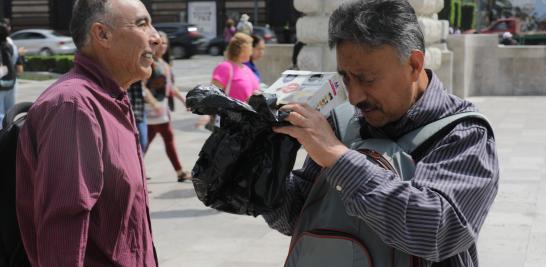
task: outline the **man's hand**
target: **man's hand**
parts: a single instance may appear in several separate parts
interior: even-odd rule
[[[24,48],[26,47],[19,47],[18,49],[18,53],[20,56],[24,56],[26,55],[26,51],[28,51]]]
[[[342,142],[338,140],[324,116],[319,112],[305,104],[289,104],[282,107],[282,109],[291,111],[286,119],[292,126],[279,127],[273,128],[274,132],[286,134],[296,138],[301,145],[305,148],[311,158],[318,164],[323,167],[331,167],[348,149]]]

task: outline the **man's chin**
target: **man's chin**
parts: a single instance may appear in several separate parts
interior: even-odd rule
[[[384,126],[388,123],[383,118],[379,118],[376,116],[363,114],[362,117],[366,122],[368,124],[375,128],[379,128]]]
[[[141,74],[142,74],[141,76],[141,80],[148,79],[150,78],[152,74],[152,70],[151,66],[147,67],[146,67],[142,69]]]

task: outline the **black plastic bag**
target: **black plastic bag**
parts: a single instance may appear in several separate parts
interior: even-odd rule
[[[277,110],[275,95],[268,94],[252,96],[248,104],[225,96],[221,90],[213,86],[198,86],[187,93],[187,105],[195,114],[220,115],[222,125],[214,130],[203,146],[198,159],[192,171],[193,183],[198,197],[205,205],[225,212],[257,216],[265,212],[275,209],[282,203],[285,191],[286,178],[292,170],[300,144],[290,136],[274,133],[271,127],[283,124],[283,117],[287,114]]]

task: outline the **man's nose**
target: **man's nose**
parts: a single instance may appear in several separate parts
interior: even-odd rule
[[[150,42],[152,46],[158,46],[161,42],[161,38],[159,34],[155,28],[152,25],[151,30]]]
[[[361,88],[357,86],[349,85],[347,87],[346,85],[348,97],[350,103],[354,105],[355,105],[367,99],[367,97],[364,88]]]

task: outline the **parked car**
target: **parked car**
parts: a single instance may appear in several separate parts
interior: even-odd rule
[[[58,54],[71,54],[76,51],[76,47],[71,37],[63,35],[53,30],[47,29],[28,29],[15,32],[10,35],[15,44],[19,47],[24,47],[26,50],[26,54],[31,55],[37,55],[48,56]]]
[[[220,36],[221,37],[215,37],[207,41],[204,45],[200,47],[201,52],[215,56],[222,55],[224,51],[226,48],[227,44],[224,40],[224,38]]]
[[[198,48],[203,45],[206,41],[196,25],[184,23],[161,23],[153,25],[158,31],[162,31],[166,33],[168,37],[170,45],[170,51],[172,56],[176,59],[182,58],[187,59],[191,57],[198,52]]]
[[[218,36],[207,41],[205,44],[200,47],[200,51],[209,54],[213,56],[222,55],[227,46],[227,44],[224,40],[222,36]],[[265,43],[277,43],[277,38],[274,32],[270,29],[266,27],[260,26],[254,26],[253,33],[254,34],[264,39]]]
[[[277,43],[277,38],[275,34],[270,28],[262,26],[254,26],[253,30],[253,34],[254,34],[261,37],[265,40],[265,43]]]

